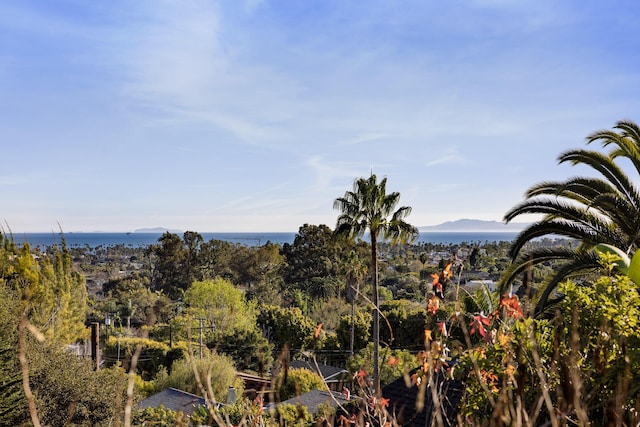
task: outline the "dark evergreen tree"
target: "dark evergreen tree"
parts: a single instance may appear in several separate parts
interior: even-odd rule
[[[292,288],[301,290],[313,297],[321,297],[327,294],[322,288],[326,286],[334,286],[331,282],[339,274],[340,264],[340,257],[342,250],[340,243],[335,240],[332,230],[327,225],[314,225],[304,224],[299,230],[292,245],[284,243],[282,252],[287,262],[284,275],[285,283]]]
[[[153,290],[159,290],[164,292],[168,296],[173,299],[179,298],[183,292],[188,288],[191,283],[189,276],[185,272],[184,268],[186,256],[182,239],[177,235],[172,233],[166,232],[158,240],[158,244],[149,246],[148,251],[152,258],[152,263],[153,267],[151,279],[151,286]]]

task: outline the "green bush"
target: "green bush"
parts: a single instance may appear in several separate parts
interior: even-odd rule
[[[408,351],[404,350],[393,350],[387,347],[383,347],[379,349],[380,361],[380,381],[383,386],[392,382],[419,365],[418,359]],[[360,372],[364,372],[369,376],[373,371],[372,361],[373,359],[373,344],[369,344],[366,348],[360,351],[352,358],[347,362],[347,367],[351,374],[354,375]]]
[[[256,327],[250,329],[230,331],[230,333],[222,335],[215,341],[207,343],[207,347],[214,348],[220,353],[230,356],[239,370],[246,371],[252,371],[262,375],[269,370],[273,362],[273,358],[272,354],[273,346],[262,334]]]
[[[276,407],[276,409],[271,412],[271,416],[275,419],[278,425],[285,426],[308,426],[313,420],[312,415],[308,413],[308,409],[300,404],[295,405],[291,404],[281,404]]]
[[[121,368],[114,368],[94,370],[91,362],[64,351],[54,344],[50,343],[42,344],[35,343],[29,347],[28,354],[31,369],[30,376],[31,386],[35,396],[40,420],[43,425],[106,426],[113,425],[115,419],[120,419],[124,405],[126,374]]]
[[[132,426],[137,427],[166,427],[183,426],[185,427],[189,425],[188,417],[182,412],[177,412],[160,405],[160,407],[154,408],[151,407],[135,411],[132,418]]]
[[[195,378],[194,369],[198,372],[202,386],[206,389],[208,383],[210,383],[214,398],[219,402],[225,402],[229,386],[235,387],[237,395],[241,395],[244,389],[244,382],[236,377],[236,369],[230,357],[215,353],[206,355],[203,359],[196,358],[179,360],[174,363],[171,373],[167,375],[164,371],[160,371],[160,373],[156,379],[156,387],[159,391],[170,387],[174,388],[198,395],[202,395],[202,392]]]
[[[131,358],[135,351],[138,345],[142,345],[142,350],[136,367],[136,371],[143,379],[148,380],[153,378],[162,366],[171,365],[167,359],[167,355],[170,349],[168,345],[160,342],[144,338],[110,336],[104,345],[102,353],[105,360],[106,366],[113,366],[120,363],[124,369],[128,371]]]
[[[354,351],[357,351],[366,347],[371,336],[372,320],[372,316],[370,311],[356,310],[354,318]],[[351,323],[351,314],[342,317],[338,326],[336,333],[342,349],[350,349]]]
[[[312,390],[321,390],[326,389],[322,378],[316,373],[304,368],[293,368],[280,372],[277,380],[279,397],[280,401],[286,400],[292,397],[298,396]]]

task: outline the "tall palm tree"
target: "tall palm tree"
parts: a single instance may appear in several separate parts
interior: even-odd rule
[[[378,184],[376,175],[372,173],[368,179],[359,178],[354,181],[353,191],[347,191],[343,197],[337,198],[334,202],[334,208],[341,212],[337,220],[335,234],[346,236],[352,239],[363,236],[368,230],[371,244],[371,262],[374,312],[373,321],[373,337],[374,345],[373,366],[374,384],[376,395],[380,395],[379,354],[379,332],[378,267],[378,239],[388,240],[392,243],[411,242],[418,237],[418,229],[403,220],[412,212],[410,207],[401,207],[394,211],[399,201],[400,193],[396,192],[386,194],[386,176]]]
[[[629,253],[637,249],[640,236],[640,196],[638,188],[622,168],[621,160],[632,166],[636,180],[640,175],[640,127],[631,121],[618,121],[613,130],[597,131],[587,137],[587,143],[600,142],[603,148],[612,147],[608,153],[583,149],[570,150],[558,156],[559,163],[569,163],[573,165],[586,165],[598,173],[596,177],[573,177],[561,182],[542,182],[531,187],[525,194],[526,199],[505,214],[504,220],[508,222],[521,215],[528,214],[542,214],[542,219],[533,223],[520,233],[511,246],[512,265],[502,278],[502,292],[506,291],[517,277],[533,265],[548,261],[561,261],[561,266],[548,281],[538,299],[534,314],[540,314],[558,299],[551,298],[558,284],[566,278],[594,271],[599,267],[597,255],[593,249],[599,243],[611,244]],[[530,249],[525,245],[538,237],[554,235],[576,239],[580,244],[575,248]]]

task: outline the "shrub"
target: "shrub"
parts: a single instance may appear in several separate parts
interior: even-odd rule
[[[304,368],[293,368],[291,369],[281,371],[277,379],[279,398],[281,402],[292,397],[298,396],[312,390],[321,390],[326,389],[322,378],[316,373]]]
[[[30,374],[31,386],[36,397],[36,403],[42,425],[113,426],[114,419],[121,418],[121,412],[124,408],[124,399],[126,383],[126,376],[123,370],[118,368],[102,369],[95,372],[91,362],[65,352],[53,343],[31,345],[28,354],[31,370]]]
[[[390,383],[417,366],[419,363],[415,356],[408,351],[404,350],[393,350],[387,347],[382,347],[379,352],[380,358],[380,381],[382,386],[386,385]],[[348,362],[348,369],[353,376],[357,376],[356,374],[364,375],[363,373],[372,373],[373,348],[373,344],[370,343],[366,348],[360,351],[352,358]]]
[[[280,404],[276,409],[271,411],[271,415],[280,426],[308,426],[313,420],[306,407],[299,404],[294,405],[292,404]]]
[[[138,345],[142,345],[142,349],[136,369],[137,373],[145,380],[152,379],[157,373],[161,366],[171,365],[167,359],[167,354],[170,349],[168,345],[163,343],[145,338],[131,337],[124,337],[110,336],[103,347],[103,355],[107,366],[113,366],[120,363],[125,370],[129,370],[129,363]]]
[[[195,378],[194,369],[198,372],[202,386],[206,388],[209,383],[216,401],[225,402],[227,395],[228,389],[231,385],[236,388],[237,394],[241,395],[244,389],[244,385],[242,381],[236,377],[236,370],[232,360],[227,356],[213,353],[205,356],[203,359],[183,359],[175,362],[171,373],[167,375],[161,372],[157,379],[157,389],[162,390],[171,387],[198,395],[203,395],[202,391]]]
[[[183,426],[185,427],[189,425],[188,417],[182,412],[176,412],[161,405],[156,408],[151,407],[135,411],[132,420],[132,425],[135,427],[164,427]]]

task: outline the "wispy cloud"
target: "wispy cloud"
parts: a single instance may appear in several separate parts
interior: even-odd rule
[[[305,159],[304,164],[310,168],[313,173],[314,191],[325,193],[330,192],[335,193],[339,187],[336,182],[344,181],[344,178],[356,179],[358,172],[358,167],[356,163],[340,161],[328,161],[321,155],[315,155]]]
[[[233,141],[248,144],[271,144],[276,146],[273,132],[290,121],[296,108],[295,94],[299,89],[295,81],[277,67],[248,59],[242,49],[232,43],[229,34],[236,30],[231,23],[221,24],[222,13],[212,2],[193,1],[176,3],[146,3],[151,17],[142,24],[132,19],[122,33],[123,42],[114,54],[124,69],[122,95],[145,107],[146,111],[156,110],[166,113],[167,119],[208,124],[215,130],[231,134]],[[256,8],[260,4],[248,1],[247,7]]]
[[[388,138],[389,136],[383,133],[365,133],[363,134],[355,135],[354,137],[346,140],[341,143],[343,145],[357,145],[377,141]]]
[[[427,167],[456,164],[460,164],[464,163],[464,158],[460,155],[458,147],[447,147],[441,155],[429,160],[426,164]]]

